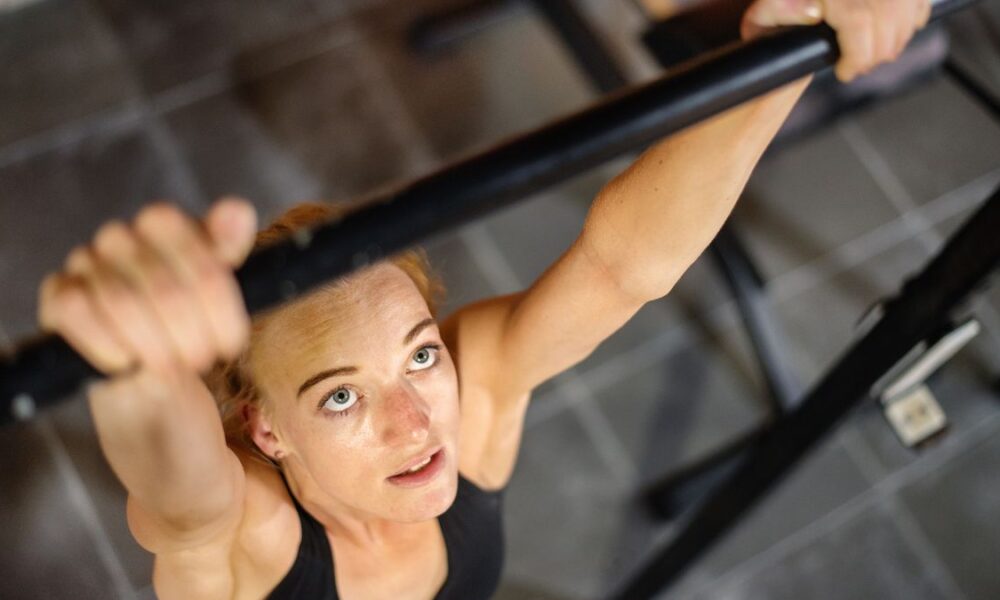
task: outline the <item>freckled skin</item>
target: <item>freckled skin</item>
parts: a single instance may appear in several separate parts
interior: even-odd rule
[[[251,366],[265,399],[266,414],[258,417],[271,434],[254,438],[266,453],[282,452],[284,473],[302,503],[321,520],[335,523],[348,520],[414,523],[434,518],[444,512],[453,501],[457,490],[459,415],[457,372],[435,324],[424,329],[406,346],[402,340],[414,325],[431,315],[426,303],[409,277],[396,266],[382,263],[355,275],[333,288],[312,294],[268,316],[252,341]],[[428,485],[413,489],[397,487],[386,480],[414,457],[443,444],[446,462],[442,473]],[[319,404],[342,385],[358,393],[359,401],[342,415],[333,411],[329,402],[320,410]],[[342,366],[356,366],[359,372],[323,380],[295,398],[300,385],[316,373]],[[414,370],[413,353],[429,344],[441,345],[436,364],[428,369]]]

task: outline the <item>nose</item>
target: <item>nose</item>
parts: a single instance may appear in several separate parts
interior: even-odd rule
[[[404,445],[423,442],[429,434],[431,419],[431,409],[418,392],[409,382],[403,381],[386,390],[383,396],[383,412],[382,437],[384,442],[389,445]]]

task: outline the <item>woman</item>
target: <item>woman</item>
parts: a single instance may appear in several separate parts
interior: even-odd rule
[[[255,216],[249,204],[233,199],[219,201],[199,224],[164,203],[143,210],[132,225],[112,221],[101,229],[90,246],[72,251],[62,272],[50,276],[41,287],[40,322],[45,329],[59,333],[111,378],[89,389],[89,401],[103,451],[129,493],[127,519],[137,541],[155,555],[154,584],[159,598],[487,598],[497,586],[501,561],[499,495],[513,469],[531,389],[583,359],[646,303],[665,295],[712,238],[730,212],[754,165],[807,83],[803,80],[686,130],[654,146],[598,194],[579,238],[527,291],[467,306],[438,325],[433,308],[435,286],[418,252],[408,252],[358,272],[249,321],[230,270],[240,264],[254,244]],[[889,0],[867,5],[846,0],[827,6],[827,18],[838,30],[845,53],[837,71],[846,79],[896,55],[927,18],[928,4]],[[745,30],[750,36],[766,26],[816,20],[816,10],[791,0],[763,0],[749,10]],[[330,208],[310,205],[295,209],[256,239],[262,245],[332,213]]]

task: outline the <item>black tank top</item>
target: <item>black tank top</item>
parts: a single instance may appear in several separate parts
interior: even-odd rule
[[[459,474],[458,489],[455,501],[439,519],[445,543],[449,574],[434,600],[484,600],[490,598],[498,586],[503,562],[503,542],[501,512],[502,491],[488,492],[480,489]],[[289,491],[296,508],[301,525],[302,537],[296,560],[287,574],[268,596],[268,600],[338,600],[331,548],[324,527],[305,510]]]

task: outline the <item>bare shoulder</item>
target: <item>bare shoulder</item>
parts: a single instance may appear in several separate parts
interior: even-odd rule
[[[232,550],[232,567],[234,576],[239,584],[237,598],[257,598],[263,596],[277,585],[294,563],[301,539],[301,530],[297,511],[281,475],[276,469],[245,453],[237,452],[246,470],[246,494],[244,504],[244,514]]]
[[[481,386],[488,386],[492,384],[492,374],[496,367],[495,360],[501,346],[505,325],[518,294],[491,298],[465,306],[448,317],[441,325],[440,330],[456,364],[461,382]]]
[[[512,473],[523,430],[523,420],[530,394],[522,391],[509,391],[503,384],[503,374],[499,360],[505,328],[512,309],[521,294],[493,298],[466,306],[447,318],[441,325],[442,337],[454,360],[458,374],[462,407],[459,470],[468,479],[482,489],[498,489],[505,486]]]

